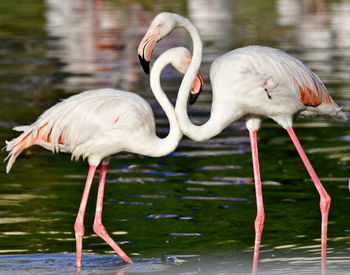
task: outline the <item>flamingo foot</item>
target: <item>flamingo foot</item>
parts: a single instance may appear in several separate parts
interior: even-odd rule
[[[133,263],[133,262],[122,249],[118,246],[114,240],[110,237],[102,223],[95,222],[93,226],[93,228],[94,232],[109,244],[118,255],[120,257],[127,263],[129,264]]]

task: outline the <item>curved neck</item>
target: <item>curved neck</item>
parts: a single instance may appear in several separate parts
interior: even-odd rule
[[[170,129],[168,135],[164,138],[160,138],[155,134],[155,140],[156,145],[152,151],[151,155],[156,157],[157,156],[162,156],[166,155],[175,150],[181,139],[183,135],[180,129],[176,118],[175,111],[173,106],[164,92],[162,88],[160,83],[160,79],[161,73],[165,66],[169,64],[170,60],[167,59],[166,54],[162,56],[164,57],[160,56],[154,64],[151,71],[150,76],[150,85],[153,93],[155,97],[164,111],[169,121]]]
[[[187,136],[194,140],[200,141],[208,139],[218,134],[225,128],[221,126],[220,117],[215,115],[214,107],[212,108],[210,118],[205,124],[199,126],[192,123],[188,115],[187,110],[187,105],[188,99],[190,92],[191,86],[195,78],[200,66],[202,58],[202,42],[198,32],[194,25],[188,19],[183,17],[179,17],[177,27],[182,27],[186,29],[189,33],[192,39],[193,43],[193,54],[191,62],[185,75],[181,83],[177,98],[175,110],[179,125],[183,133]]]

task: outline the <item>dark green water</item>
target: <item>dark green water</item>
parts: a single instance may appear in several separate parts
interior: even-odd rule
[[[306,0],[303,5],[294,0],[266,1],[218,1],[200,0],[171,2],[155,1],[29,1],[19,0],[0,2],[0,144],[16,136],[11,127],[32,123],[40,113],[60,99],[87,89],[113,87],[137,92],[151,102],[156,115],[159,135],[166,135],[169,124],[151,94],[147,78],[138,63],[136,48],[153,17],[160,11],[174,11],[189,17],[199,29],[204,42],[202,73],[207,80],[209,67],[214,58],[234,48],[251,44],[258,44],[280,48],[299,58],[319,75],[333,97],[345,111],[350,111],[350,1],[325,1],[324,6]],[[120,154],[113,157],[108,175],[103,218],[105,227],[137,263],[122,271],[126,273],[189,274],[241,274],[250,272],[256,210],[249,140],[243,121],[239,121],[211,140],[199,143],[185,138],[174,153],[166,157],[154,159],[128,154]],[[71,274],[74,270],[74,256],[75,246],[73,225],[80,200],[87,167],[85,162],[70,162],[70,155],[53,155],[41,148],[34,147],[25,151],[18,159],[9,175],[5,175],[5,164],[1,165],[0,185],[0,274]],[[258,135],[266,217],[259,270],[264,274],[320,274],[320,217],[318,195],[285,131],[267,119]],[[329,222],[329,274],[350,274],[350,196],[348,186],[350,171],[350,131],[348,122],[339,122],[326,118],[295,119],[295,129],[314,167],[332,198]],[[83,274],[116,274],[120,263],[111,250],[92,230],[96,189],[94,185],[87,210],[84,249],[85,254]],[[207,81],[203,95],[195,106],[189,108],[193,121],[203,123],[208,117],[211,99],[210,85]],[[178,45],[192,46],[187,33],[178,30],[160,43],[155,53],[159,55],[164,49]],[[181,77],[170,69],[164,73],[163,87],[174,100]],[[1,159],[5,158],[5,152],[1,150]]]

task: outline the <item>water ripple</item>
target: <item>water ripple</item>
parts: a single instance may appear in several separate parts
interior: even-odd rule
[[[222,209],[237,207],[234,205],[222,205],[219,207],[224,208]]]
[[[237,182],[219,181],[203,181],[189,180],[184,183],[189,184],[197,185],[212,186],[220,186],[231,185],[235,185],[245,183],[247,182]]]
[[[148,202],[142,202],[136,201],[138,202],[132,201],[119,201],[118,204],[133,205],[145,205],[149,206],[153,205],[152,203]]]
[[[115,221],[122,222],[133,221],[136,219],[134,218],[123,218],[121,219],[115,219]],[[129,203],[124,203],[127,204]]]
[[[224,181],[228,182],[232,184],[249,184],[253,183],[253,179],[249,177],[230,177],[226,176],[222,177],[216,176],[211,178],[214,180],[219,181]]]
[[[196,191],[202,192],[208,190],[205,188],[199,188],[191,187],[187,187],[186,190],[189,191],[193,191],[198,192]]]
[[[124,173],[122,174],[129,173],[138,173],[156,175],[175,176],[185,176],[188,174],[186,173],[181,173],[168,170],[156,171],[157,170],[147,169],[127,169],[121,168],[123,169],[109,169],[108,172],[110,174],[112,173],[117,174]]]
[[[204,144],[209,144],[213,145],[214,144],[219,144],[221,145],[226,144],[233,144],[240,145],[245,143],[248,144],[250,143],[250,139],[247,137],[234,137],[230,136],[228,137],[212,138],[203,142],[202,142],[200,146]],[[192,141],[188,139],[184,139],[181,143],[183,146],[190,147],[197,145],[197,147],[199,143],[195,143]]]
[[[320,153],[331,152],[348,151],[350,150],[350,146],[337,146],[333,147],[320,148],[308,149],[307,152],[309,153]]]
[[[207,151],[203,150],[199,151],[190,151],[174,152],[171,154],[172,156],[181,157],[199,157],[216,156],[233,155],[240,154],[244,154],[250,151],[246,149],[237,149],[235,150],[224,150],[226,151],[220,150],[215,150]]]
[[[196,218],[193,216],[181,216],[177,218],[180,220],[191,220]]]
[[[38,220],[37,218],[29,217],[6,217],[4,218],[0,218],[0,224],[4,224],[21,223],[30,222]]]
[[[245,198],[235,197],[215,197],[197,196],[182,196],[184,197],[179,197],[180,199],[195,200],[220,200],[235,201],[239,201],[248,202],[249,200]]]
[[[135,195],[135,197],[140,198],[155,199],[164,199],[169,197],[165,195]]]
[[[211,165],[209,166],[205,166],[195,169],[198,171],[215,171],[228,170],[241,169],[244,167],[240,165]]]
[[[167,180],[165,178],[161,178],[143,177],[117,177],[119,178],[105,180],[108,183],[137,183],[154,182],[162,182]]]
[[[164,255],[161,260],[162,260],[163,263],[180,264],[184,262],[186,258],[187,259],[192,258],[196,258],[200,259],[200,255]]]
[[[150,214],[152,215],[148,215],[147,218],[156,219],[172,218],[176,218],[180,215],[174,214]]]
[[[187,237],[200,236],[203,234],[201,233],[179,233],[173,232],[175,233],[170,233],[167,235],[174,236],[182,236]]]

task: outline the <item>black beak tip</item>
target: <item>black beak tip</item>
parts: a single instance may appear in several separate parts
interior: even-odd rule
[[[150,61],[146,61],[142,56],[138,55],[140,63],[141,63],[143,70],[146,74],[149,74],[150,72]]]
[[[192,105],[197,101],[197,99],[199,96],[201,92],[201,91],[195,94],[192,94],[190,95],[189,104]]]

